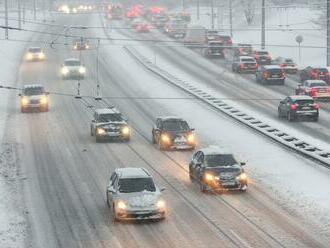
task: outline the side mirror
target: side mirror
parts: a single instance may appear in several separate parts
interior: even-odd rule
[[[245,166],[246,164],[246,162],[240,162],[241,167],[242,166]]]
[[[107,192],[114,193],[115,192],[113,188],[113,186],[112,188],[111,186],[107,188]]]
[[[160,192],[162,192],[166,190],[165,186],[164,188],[163,186],[161,189],[160,187]]]
[[[94,119],[91,121],[94,123],[97,121]]]
[[[280,103],[283,104],[286,102],[283,100],[281,100]]]

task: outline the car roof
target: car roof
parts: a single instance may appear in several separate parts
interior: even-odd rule
[[[40,84],[25,84],[23,87],[24,89],[29,88],[44,88],[44,86]]]
[[[293,100],[313,100],[313,98],[309,96],[305,95],[294,95],[289,97]]]
[[[266,69],[280,69],[282,68],[278,65],[264,65],[263,67]]]
[[[270,53],[268,51],[262,50],[255,50],[256,53],[262,52],[266,53]]]
[[[115,170],[116,172],[119,176],[119,178],[140,178],[151,177],[151,176],[148,171],[144,168],[130,167],[127,167],[123,168],[118,168]]]
[[[217,146],[209,146],[204,148],[203,148],[198,151],[200,151],[204,153],[206,155],[215,155],[228,154],[232,154],[228,149]]]
[[[250,56],[239,56],[240,59],[251,59],[255,60],[254,57]]]
[[[326,84],[326,82],[322,80],[307,80],[304,82],[313,83],[322,83]]]
[[[114,107],[110,108],[107,108],[95,109],[95,112],[98,114],[120,114],[120,111]]]
[[[29,49],[40,49],[41,51],[41,47],[29,47]]]
[[[184,121],[182,118],[174,116],[161,116],[157,117],[157,119],[161,119],[162,121],[171,120],[177,120]]]
[[[69,58],[64,60],[66,61],[64,62],[71,61],[79,61],[80,63],[80,60],[76,58]]]

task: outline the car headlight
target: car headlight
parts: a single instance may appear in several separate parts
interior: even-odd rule
[[[79,69],[79,73],[84,74],[86,73],[86,68],[81,66]]]
[[[48,100],[46,96],[44,96],[40,98],[40,103],[43,104],[47,104],[48,102]]]
[[[123,201],[118,201],[116,207],[121,210],[125,210],[127,207],[125,202]]]
[[[77,45],[74,45],[73,49],[74,48],[75,51],[77,49]]]
[[[23,106],[29,104],[29,98],[27,97],[22,97],[21,99],[21,103]]]
[[[193,134],[189,134],[187,137],[187,141],[190,143],[194,143],[195,141],[195,135]]]
[[[165,209],[166,205],[165,201],[163,200],[158,200],[156,204],[157,208],[160,209]]]
[[[237,180],[242,181],[246,181],[247,179],[247,177],[246,172],[245,174],[244,172],[240,174],[237,178]]]
[[[215,176],[209,173],[206,173],[204,176],[205,180],[208,181],[213,181],[215,178]]]
[[[126,126],[121,129],[123,130],[121,130],[123,135],[129,135],[130,133],[130,128],[127,126]]]
[[[67,67],[63,67],[61,70],[61,72],[64,76],[65,75],[69,73],[69,69]]]
[[[73,13],[77,13],[77,9],[75,8],[73,8],[72,11]]]
[[[166,134],[162,134],[161,137],[161,141],[165,143],[169,143],[170,141],[170,137]]]
[[[85,49],[89,49],[89,45],[84,46],[87,48]]]
[[[29,60],[32,60],[33,56],[32,53],[27,53],[26,57],[28,61]]]
[[[105,130],[102,128],[97,128],[97,134],[101,135],[105,134]]]
[[[38,59],[44,59],[45,58],[45,54],[43,53],[39,53],[38,57],[40,58]]]

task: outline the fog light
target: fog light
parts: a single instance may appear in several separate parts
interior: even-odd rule
[[[61,70],[61,72],[64,76],[65,75],[69,73],[69,69],[67,67],[63,67]]]
[[[81,74],[85,74],[86,72],[86,68],[84,67],[80,67],[79,70],[80,75]]]
[[[187,138],[187,141],[190,143],[194,143],[195,142],[195,138],[194,134],[189,134]]]
[[[129,135],[130,133],[130,128],[126,126],[122,128],[122,134],[125,135]]]
[[[168,135],[164,134],[162,134],[161,137],[162,142],[167,143],[171,142],[170,141],[170,139]]]
[[[23,97],[21,100],[21,104],[24,106],[28,105],[29,103],[29,99],[27,97]]]
[[[206,181],[213,181],[215,179],[214,175],[207,173],[206,173],[204,177]]]
[[[163,210],[164,209],[166,205],[164,200],[158,200],[156,205],[158,209]]]
[[[48,100],[46,96],[44,96],[40,98],[40,103],[43,104],[47,104],[48,102]]]
[[[120,201],[118,201],[117,206],[118,209],[121,210],[125,210],[127,207],[125,203],[126,202]]]
[[[98,128],[97,130],[97,134],[100,135],[101,135],[105,134],[105,130],[101,128]]]

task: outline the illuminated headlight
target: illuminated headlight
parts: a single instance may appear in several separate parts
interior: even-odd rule
[[[164,200],[158,200],[156,204],[156,205],[159,210],[164,210],[166,206],[166,204]]]
[[[87,48],[85,49],[89,49],[89,45],[84,46]]]
[[[207,173],[204,175],[204,179],[207,181],[213,181],[215,178],[215,176],[209,173]]]
[[[67,67],[63,67],[61,70],[61,72],[64,76],[65,75],[69,73],[69,69]]]
[[[38,59],[44,59],[45,58],[45,54],[43,53],[39,53],[38,57],[40,58]]]
[[[73,8],[72,11],[73,13],[77,13],[77,9],[75,8]]]
[[[236,179],[240,181],[246,181],[247,180],[247,176],[246,173],[242,173],[238,176],[237,177]]]
[[[32,53],[27,53],[26,58],[28,60],[32,60],[33,56]]]
[[[86,68],[81,66],[79,69],[79,73],[81,74],[85,74],[86,72]]]
[[[187,141],[190,143],[194,143],[195,141],[195,135],[193,134],[189,134],[187,137]]]
[[[123,130],[121,130],[123,135],[129,135],[130,133],[130,128],[127,126],[126,126],[121,129]]]
[[[88,6],[88,9],[91,10],[92,10],[92,6]]]
[[[77,48],[77,45],[74,45],[74,50],[78,49]]]
[[[21,104],[24,106],[29,104],[29,98],[25,97],[24,97],[22,98],[21,99]]]
[[[117,208],[117,209],[121,210],[125,210],[127,207],[125,203],[126,202],[120,201],[118,201],[116,206]]]
[[[48,102],[48,100],[46,96],[44,96],[40,98],[40,103],[43,104],[47,104]]]
[[[161,141],[165,143],[169,143],[170,141],[170,137],[166,134],[162,134],[161,137]]]
[[[105,130],[101,128],[98,128],[97,130],[97,134],[100,135],[101,135],[105,134]]]

